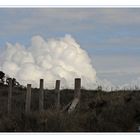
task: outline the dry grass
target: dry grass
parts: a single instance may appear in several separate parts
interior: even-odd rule
[[[129,132],[136,131],[137,124],[140,124],[140,91],[120,91],[108,93],[100,91],[94,91],[82,90],[82,94],[80,102],[76,109],[71,115],[66,112],[58,112],[55,107],[56,95],[53,90],[45,90],[45,108],[44,112],[40,113],[38,111],[38,89],[33,89],[32,99],[32,103],[31,107],[32,111],[28,116],[24,114],[25,101],[25,97],[26,89],[21,89],[14,91],[13,95],[12,104],[12,112],[10,116],[8,116],[7,111],[7,90],[5,86],[0,92],[0,131],[3,132]],[[73,90],[67,90],[61,90],[61,109],[73,99]]]

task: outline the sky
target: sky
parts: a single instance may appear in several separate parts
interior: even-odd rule
[[[109,81],[115,85],[119,85],[129,83],[136,80],[140,77],[140,13],[140,8],[0,8],[0,47],[4,47],[7,41],[14,44],[17,42],[23,45],[27,46],[30,44],[30,40],[32,36],[39,35],[46,39],[63,37],[67,34],[71,35],[81,47],[83,49],[86,51],[91,59],[91,62],[97,73],[97,77],[101,79],[105,79]]]

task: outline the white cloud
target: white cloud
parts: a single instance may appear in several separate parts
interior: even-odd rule
[[[86,88],[92,88],[93,84],[95,83],[96,77],[96,73],[94,69],[91,64],[91,61],[86,52],[80,48],[80,45],[76,43],[76,42],[70,35],[66,35],[64,38],[54,39],[50,39],[46,41],[40,36],[36,36],[32,37],[31,41],[31,45],[29,47],[25,47],[18,44],[13,45],[9,43],[7,43],[7,45],[4,49],[0,54],[1,58],[2,58],[0,62],[1,66],[0,67],[2,71],[3,71],[10,76],[15,77],[21,84],[26,85],[27,83],[31,83],[34,87],[38,86],[39,79],[41,78],[45,79],[46,83],[46,87],[52,88],[55,83],[55,80],[60,79],[62,82],[62,86],[66,88],[73,88],[73,86],[74,78],[79,77],[82,79],[82,85]]]

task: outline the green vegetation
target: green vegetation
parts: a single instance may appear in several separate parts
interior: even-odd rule
[[[101,90],[94,91],[81,89],[81,98],[80,102],[74,112],[70,114],[68,114],[67,110],[58,112],[56,109],[56,102],[57,96],[53,90],[44,90],[44,112],[40,113],[38,111],[38,99],[39,89],[32,89],[32,93],[31,108],[32,112],[27,116],[24,112],[25,112],[25,102],[26,88],[14,87],[13,91],[12,102],[12,113],[8,117],[7,110],[7,101],[8,85],[1,85],[0,88],[0,131],[3,132],[137,132],[137,127],[140,123],[140,91],[123,91],[105,92]],[[70,102],[71,102],[74,96],[74,91],[69,89],[64,89],[66,90],[61,90],[61,110]]]

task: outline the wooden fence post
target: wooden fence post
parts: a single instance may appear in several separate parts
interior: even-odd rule
[[[12,102],[12,79],[10,77],[9,81],[9,85],[8,96],[8,114],[12,113],[11,112]]]
[[[56,105],[58,112],[60,108],[60,80],[56,80],[55,91],[55,92],[57,95],[57,103]]]
[[[40,79],[40,86],[39,99],[39,112],[42,112],[44,109],[44,88],[43,90],[44,84],[44,80],[42,79]]]
[[[80,78],[76,78],[75,81],[75,87],[74,92],[75,98],[80,98],[81,93],[80,89],[81,91],[81,79]]]
[[[81,79],[80,78],[76,78],[75,81],[75,85],[74,94],[74,98],[71,105],[68,110],[68,114],[69,113],[73,112],[80,100],[81,92]]]
[[[28,115],[30,113],[31,99],[31,84],[27,84],[27,88],[26,99],[25,109],[25,113]]]

